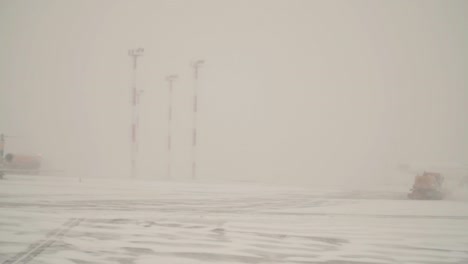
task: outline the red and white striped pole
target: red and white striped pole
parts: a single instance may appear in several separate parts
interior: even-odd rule
[[[0,165],[3,161],[4,153],[5,142],[5,138],[4,134],[1,134],[0,137]]]
[[[137,141],[139,123],[138,110],[139,98],[142,90],[137,90],[136,84],[137,62],[138,57],[143,55],[144,50],[142,47],[137,49],[133,49],[129,50],[128,54],[132,57],[133,61],[133,71],[131,93],[132,114],[131,133],[131,176],[136,178],[137,174],[137,166],[136,162],[138,149],[138,139]]]
[[[197,95],[198,89],[198,73],[199,67],[203,66],[204,60],[195,60],[197,61],[193,62],[191,66],[193,67],[194,73],[194,88],[193,109],[193,127],[192,154],[193,158],[192,163],[192,179],[196,179],[196,171],[197,145],[197,122],[198,100]]]
[[[172,161],[171,157],[171,153],[172,125],[172,108],[173,110],[172,103],[173,83],[178,77],[177,75],[170,75],[166,77],[166,81],[168,82],[169,88],[169,96],[168,100],[169,104],[168,109],[168,146],[167,144],[168,150],[168,169],[167,171],[169,180],[171,177],[171,161]]]
[[[5,174],[2,170],[4,159],[4,152],[5,142],[5,138],[4,134],[1,134],[0,137],[0,179],[3,179],[4,174]]]

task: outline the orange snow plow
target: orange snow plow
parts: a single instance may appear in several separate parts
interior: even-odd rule
[[[408,196],[409,199],[424,200],[440,200],[444,198],[445,194],[442,188],[444,177],[439,173],[425,172],[421,175],[417,175],[415,178],[415,181],[411,190]]]
[[[13,154],[11,153],[4,155],[5,145],[5,136],[2,134],[0,134],[0,179],[2,179],[5,174],[37,174],[41,171],[41,167],[42,159],[39,155],[31,155]]]

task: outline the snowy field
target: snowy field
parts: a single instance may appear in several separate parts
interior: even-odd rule
[[[368,190],[344,190],[314,186],[295,187],[239,183],[163,182],[146,180],[97,180],[35,176],[7,176],[0,184],[0,263],[53,263],[60,264],[115,263],[125,264],[164,263],[378,263],[468,263],[468,202],[460,200],[428,201],[411,201],[404,199],[408,185],[389,192],[384,188]]]

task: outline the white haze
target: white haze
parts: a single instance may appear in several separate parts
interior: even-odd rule
[[[214,0],[186,1],[44,1],[0,0],[0,132],[17,137],[7,139],[7,152],[41,153],[50,168],[65,170],[67,174],[89,177],[130,177],[130,98],[131,60],[127,54],[127,49],[143,47],[146,53],[138,61],[138,87],[144,90],[140,106],[140,150],[138,158],[139,177],[166,178],[167,160],[166,148],[168,91],[164,76],[177,73],[180,77],[174,84],[173,173],[175,179],[190,179],[193,81],[189,61],[203,58],[206,62],[200,71],[199,138],[199,179],[313,182],[325,179],[352,181],[356,179],[389,176],[403,163],[464,165],[468,163],[468,22],[466,1],[336,1],[260,0],[222,1]]]

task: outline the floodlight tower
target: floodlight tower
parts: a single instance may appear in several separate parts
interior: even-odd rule
[[[168,104],[168,146],[167,144],[168,150],[168,166],[167,175],[170,180],[171,176],[171,149],[172,129],[172,108],[173,110],[172,103],[173,83],[179,77],[176,75],[169,75],[165,77],[167,82],[168,82],[169,94],[168,92],[169,97]]]
[[[132,116],[131,129],[131,176],[135,178],[137,174],[136,159],[137,159],[138,145],[137,135],[139,123],[138,110],[139,98],[143,90],[138,90],[136,86],[137,62],[138,57],[143,56],[144,49],[142,48],[137,49],[132,49],[128,51],[128,56],[132,57],[133,63],[132,81],[131,94]]]
[[[194,87],[193,108],[193,131],[192,152],[193,159],[192,162],[192,179],[196,179],[196,162],[197,152],[196,154],[197,148],[196,150],[197,142],[197,119],[198,103],[197,99],[198,85],[198,78],[199,68],[204,64],[204,60],[197,60],[193,62],[192,61],[191,65],[194,71]]]

